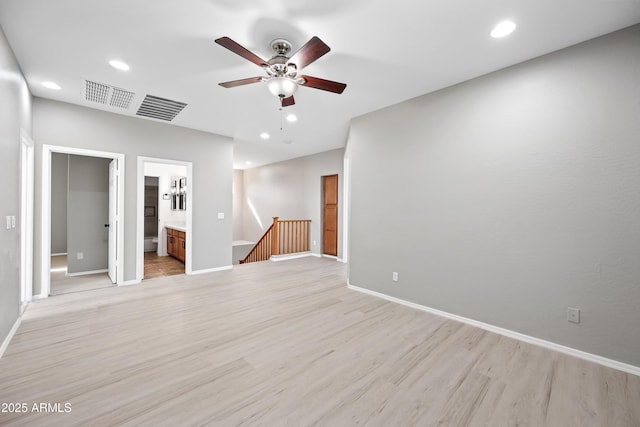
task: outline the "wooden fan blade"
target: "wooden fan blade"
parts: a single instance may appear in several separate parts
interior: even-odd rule
[[[284,107],[290,106],[295,104],[295,101],[293,95],[291,96],[286,98],[282,98],[281,102],[281,106]]]
[[[227,82],[219,83],[219,85],[224,87],[227,88],[231,88],[244,85],[261,82],[262,81],[262,77],[251,77],[253,78],[249,78],[231,81]]]
[[[293,55],[289,61],[289,63],[295,64],[298,70],[301,70],[330,51],[329,46],[316,36],[314,36]]]
[[[242,57],[259,66],[263,67],[268,65],[265,61],[230,38],[225,36],[215,40],[216,43],[224,47]]]
[[[305,75],[300,76],[306,81],[301,85],[308,87],[319,89],[331,92],[340,94],[344,91],[347,86],[346,84],[314,77]]]

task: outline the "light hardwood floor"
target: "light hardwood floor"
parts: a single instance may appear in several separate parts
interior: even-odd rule
[[[0,402],[51,403],[70,404],[71,413],[0,413],[0,425],[57,426],[91,425],[166,426],[212,425],[433,426],[640,426],[640,378],[346,289],[345,265],[326,259],[308,258],[276,263],[260,263],[237,266],[233,270],[201,276],[177,276],[146,280],[142,285],[104,289],[58,296],[32,304],[0,363]]]
[[[86,275],[72,276],[67,276],[67,255],[51,256],[50,289],[50,295],[59,295],[68,293],[85,291],[108,287],[113,287],[115,286],[106,272]]]

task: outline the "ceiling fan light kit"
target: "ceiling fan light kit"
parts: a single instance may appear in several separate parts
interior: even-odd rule
[[[222,37],[215,40],[216,43],[261,67],[266,73],[266,77],[255,77],[219,83],[222,87],[229,88],[265,81],[270,92],[279,98],[282,107],[296,104],[293,95],[300,85],[340,94],[347,88],[345,84],[309,76],[299,76],[298,72],[330,51],[329,47],[317,37],[314,36],[292,56],[288,56],[292,46],[290,42],[284,39],[276,39],[271,42],[271,47],[275,54],[270,60],[265,61],[228,37]]]
[[[286,77],[271,77],[273,78],[266,79],[268,88],[271,93],[276,96],[282,98],[287,98],[293,95],[297,89],[298,83],[294,80],[290,78]]]

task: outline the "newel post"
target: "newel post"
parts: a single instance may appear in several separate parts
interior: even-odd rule
[[[278,218],[280,217],[273,217],[273,226],[271,236],[272,236],[271,245],[271,251],[272,255],[278,255],[279,253],[279,233]]]

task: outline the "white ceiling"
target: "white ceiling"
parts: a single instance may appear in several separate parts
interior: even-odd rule
[[[16,55],[34,95],[133,116],[145,93],[188,103],[172,124],[234,137],[235,168],[245,168],[343,147],[351,118],[640,22],[640,0],[422,0],[323,0],[108,0],[0,0],[0,23]],[[227,35],[266,60],[271,57],[270,41],[280,37],[292,41],[294,51],[316,34],[333,50],[303,70],[305,74],[346,83],[348,87],[342,95],[301,87],[295,95],[297,105],[283,109],[285,113],[293,112],[300,118],[295,124],[282,120],[278,101],[262,83],[227,89],[218,86],[219,82],[263,75],[262,69],[214,43],[214,39]],[[83,93],[85,79],[119,87],[137,93],[130,110],[107,107],[85,100]],[[503,39],[493,39],[488,35],[494,24],[508,18],[519,25],[513,34]],[[106,63],[114,57],[125,61],[132,67],[127,73],[113,69]],[[50,79],[63,87],[56,92],[39,85]],[[258,136],[266,130],[272,137],[266,141]]]

